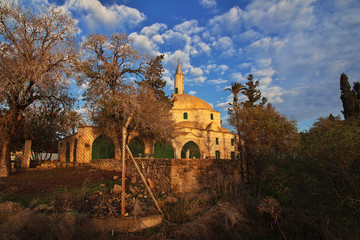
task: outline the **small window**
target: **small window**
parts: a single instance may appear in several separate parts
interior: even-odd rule
[[[175,94],[178,94],[178,88],[175,88]]]
[[[216,151],[215,154],[216,159],[220,159],[220,151]]]
[[[184,119],[188,119],[188,115],[187,112],[184,112],[183,117]]]
[[[212,121],[213,119],[213,114],[211,112],[210,117]]]
[[[234,146],[234,139],[231,139],[231,146]]]
[[[216,139],[216,145],[220,144],[219,143],[219,139],[217,137]]]

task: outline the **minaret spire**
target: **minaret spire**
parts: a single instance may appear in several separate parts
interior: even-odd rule
[[[184,75],[183,74],[180,64],[180,60],[179,58],[178,63],[175,75],[178,74]]]
[[[175,89],[175,94],[184,94],[184,75],[181,68],[180,64],[180,60],[179,58],[175,76],[175,81],[174,85]]]

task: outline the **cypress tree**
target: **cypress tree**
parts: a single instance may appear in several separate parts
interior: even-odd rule
[[[359,92],[360,88],[360,83],[355,81],[353,89],[352,91],[351,86],[350,86],[347,75],[344,73],[342,73],[340,79],[340,85],[341,95],[340,97],[342,101],[343,105],[343,109],[342,113],[343,113],[345,119],[347,119],[351,117],[354,117],[359,116],[360,110],[360,96]]]

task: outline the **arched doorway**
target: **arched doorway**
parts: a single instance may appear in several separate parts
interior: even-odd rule
[[[114,150],[114,145],[112,140],[104,135],[101,135],[95,139],[92,146],[92,159],[110,159],[115,157]]]
[[[144,156],[144,151],[145,149],[144,144],[140,138],[138,137],[136,137],[131,139],[128,145],[133,156],[135,157],[139,157],[139,155]]]
[[[156,142],[154,148],[154,158],[174,158],[174,150],[171,144],[170,143],[166,143]]]
[[[195,158],[199,159],[200,157],[200,151],[198,145],[192,141],[188,141],[183,147],[181,153],[181,158],[186,158],[186,153],[189,149],[189,158]]]
[[[70,146],[69,141],[66,145],[66,162],[70,162]]]

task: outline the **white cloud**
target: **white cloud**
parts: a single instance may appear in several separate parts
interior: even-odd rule
[[[212,8],[216,6],[217,4],[218,3],[214,0],[200,0],[200,5],[206,8]]]
[[[79,14],[84,22],[90,30],[95,31],[101,28],[104,28],[112,30],[117,30],[115,29],[123,30],[137,26],[138,24],[146,19],[145,15],[134,8],[128,7],[124,5],[118,5],[114,4],[110,6],[105,6],[98,0],[68,0],[64,3],[66,8]]]
[[[260,86],[265,87],[267,87],[272,81],[272,77],[276,72],[272,67],[268,67],[268,68],[257,70],[253,70],[255,77],[260,77],[260,81],[259,79]]]
[[[270,103],[274,104],[283,103],[284,101],[281,97],[283,94],[283,90],[281,87],[275,86],[277,87],[264,88],[260,88],[262,93],[262,96],[267,98],[268,99]]]
[[[229,81],[222,79],[215,79],[207,81],[208,83],[217,85],[226,83]]]
[[[151,39],[152,41],[158,44],[164,44],[164,41],[161,35],[154,35]]]
[[[147,54],[150,55],[155,55],[155,46],[152,42],[148,37],[144,35],[140,35],[136,33],[133,33],[128,36],[133,39],[133,45],[135,48],[136,49],[142,51]]]
[[[188,94],[191,95],[195,95],[196,93],[196,91],[189,91]]]
[[[195,67],[196,68],[192,68],[190,71],[190,74],[194,77],[198,77],[203,75],[203,72],[201,68]]]
[[[197,83],[204,83],[206,79],[204,76],[199,76],[201,77],[194,78],[194,82]]]
[[[186,21],[180,24],[175,26],[173,29],[175,31],[183,33],[189,35],[198,33],[202,31],[203,31],[204,28],[202,27],[198,27],[198,21],[196,20],[189,20],[191,21]]]
[[[230,107],[229,102],[222,102],[224,103],[220,103],[216,104],[216,107],[221,108],[223,108],[225,110]]]
[[[280,39],[277,37],[274,38],[270,37],[264,37],[252,43],[249,47],[252,48],[261,49],[265,51],[274,50],[272,51],[277,52],[283,48],[289,41],[287,38],[281,39]]]
[[[228,33],[238,33],[241,31],[243,11],[237,6],[236,6],[232,8],[228,11],[228,12],[222,15],[216,16],[213,18],[209,20],[209,27],[211,32],[215,34]]]
[[[293,1],[285,0],[274,0],[270,1],[264,0],[255,0],[248,5],[245,10],[243,16],[244,21],[246,22],[246,26],[250,28],[253,27],[259,28],[262,32],[267,33],[274,33],[285,32],[290,31],[296,29],[305,29],[311,26],[314,20],[314,16],[313,14],[314,8],[313,4],[316,0],[297,0]]]
[[[237,72],[235,74],[234,72],[231,76],[232,79],[236,82],[245,82],[246,80],[246,79],[241,73]]]
[[[220,37],[217,41],[213,42],[212,46],[220,51],[221,51],[223,56],[230,57],[234,55],[235,55],[236,51],[234,48],[233,42],[230,37],[224,36],[225,37]]]
[[[160,23],[156,23],[149,26],[145,27],[141,30],[140,34],[145,35],[150,38],[154,36],[154,35],[158,35],[161,32],[167,29],[167,25],[165,24]]]
[[[230,68],[226,65],[222,64],[220,65],[219,65],[218,69],[221,70],[221,71],[222,76],[225,72],[226,71]]]

